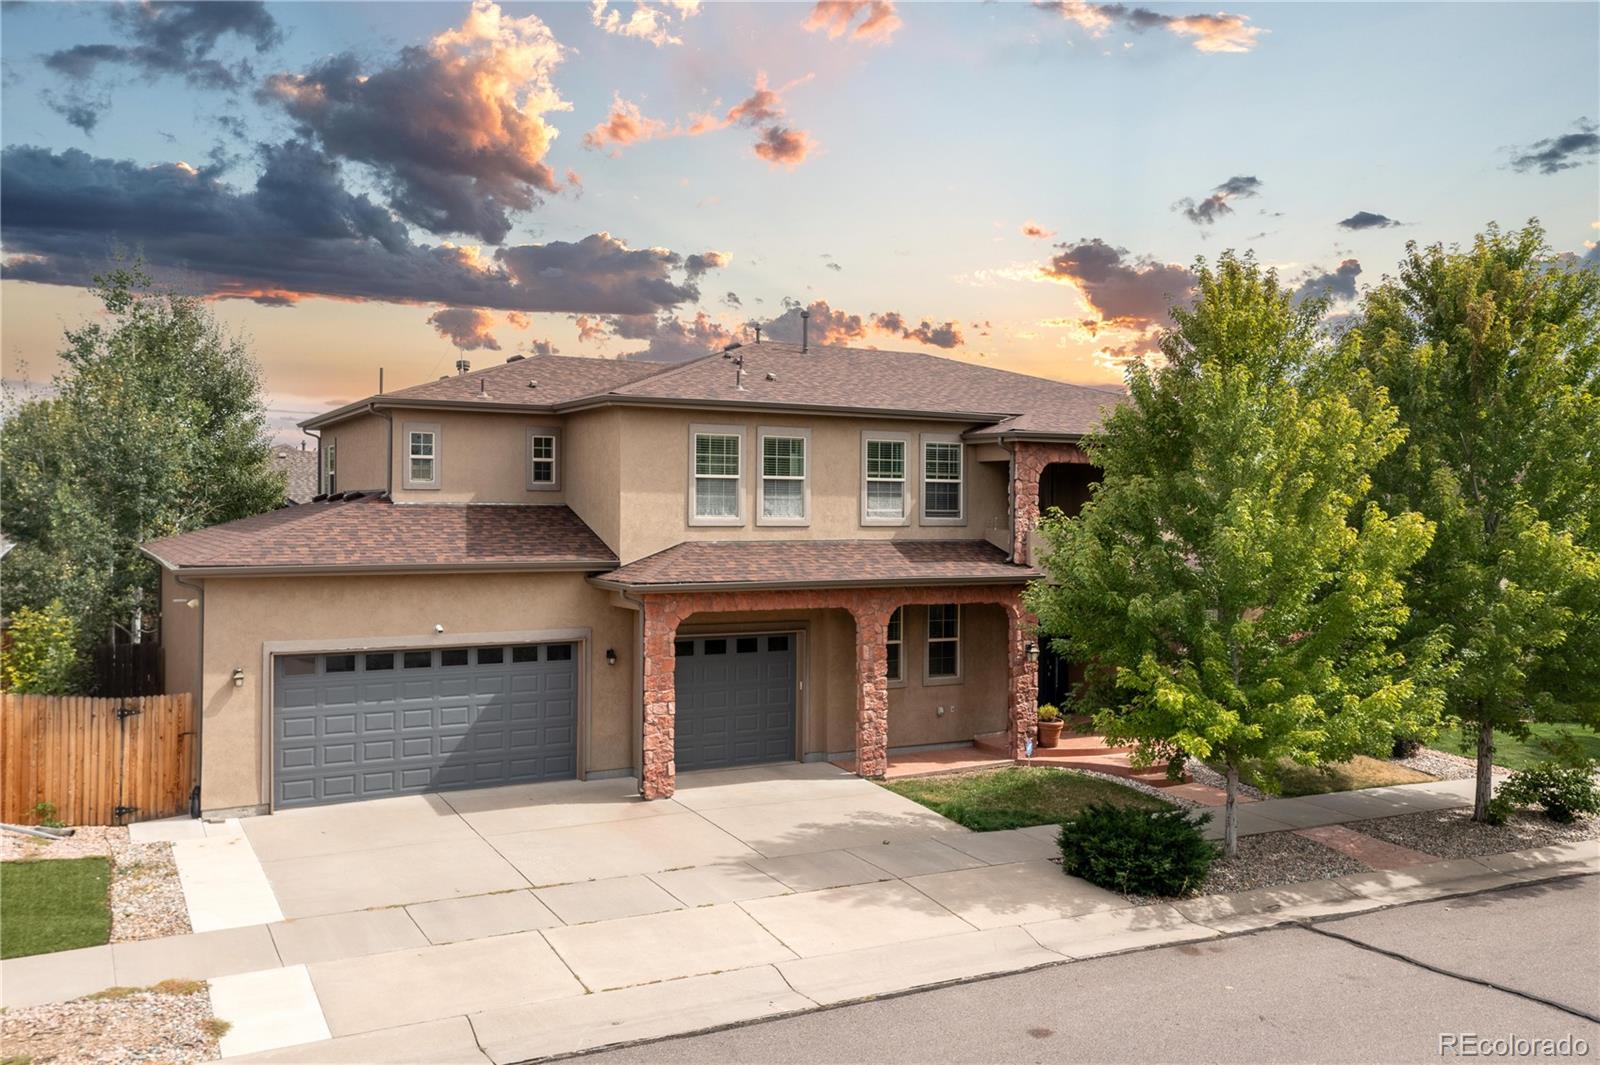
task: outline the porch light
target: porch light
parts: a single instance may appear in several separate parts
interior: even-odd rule
[[[1036,643],[1030,641],[1025,644],[1025,653],[1028,661],[1033,664],[1037,664],[1039,657],[1039,649]]]
[[[233,685],[237,688],[242,688],[244,684],[244,671],[242,667],[235,667],[232,672],[232,679]]]
[[[605,658],[608,665],[613,667],[617,662],[617,654],[614,648],[607,648],[605,652]]]

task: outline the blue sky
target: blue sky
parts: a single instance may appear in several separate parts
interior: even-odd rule
[[[141,251],[163,281],[218,299],[218,315],[249,335],[283,416],[370,392],[381,364],[393,385],[444,372],[460,347],[477,363],[551,345],[563,354],[681,358],[724,344],[757,319],[774,335],[794,327],[794,303],[813,306],[813,326],[846,343],[927,351],[1077,381],[1115,378],[1118,358],[1148,347],[1192,257],[1248,248],[1296,285],[1315,278],[1344,304],[1395,264],[1407,240],[1464,242],[1487,223],[1541,218],[1556,249],[1586,255],[1599,234],[1600,5],[1250,3],[1219,10],[1188,4],[890,4],[614,4],[316,3],[217,6],[10,4],[3,9],[5,199],[1,213],[5,378],[48,378],[61,327],[93,311],[81,284],[115,245]],[[367,76],[410,94],[404,107],[360,88]],[[59,57],[85,45],[119,48],[75,65]],[[584,138],[619,112],[623,138]],[[1401,224],[1341,227],[1363,211]],[[411,116],[437,106],[444,117],[426,128]],[[453,118],[464,85],[477,108]]]

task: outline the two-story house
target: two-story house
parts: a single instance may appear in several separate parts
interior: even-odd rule
[[[267,810],[415,792],[608,775],[635,775],[645,798],[671,796],[676,771],[801,759],[851,758],[861,775],[882,776],[890,750],[961,743],[1000,733],[1018,751],[1033,730],[1038,649],[1022,599],[1039,503],[1083,498],[1092,471],[1076,443],[1117,394],[919,354],[765,342],[681,364],[554,357],[520,359],[361,400],[306,421],[317,440],[322,494],[313,502],[147,544],[162,568],[168,683],[195,692],[201,708],[201,805],[207,812]]]

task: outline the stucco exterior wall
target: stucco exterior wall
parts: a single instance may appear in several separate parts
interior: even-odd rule
[[[387,455],[388,424],[382,415],[366,414],[339,423],[324,430],[320,437],[322,448],[330,441],[336,442],[336,489],[341,490],[383,490],[386,486],[385,464]],[[322,480],[323,458],[320,452],[318,458],[319,491],[326,490]]]
[[[392,498],[399,502],[430,503],[495,503],[556,504],[565,502],[566,475],[572,468],[561,417],[502,413],[396,409],[392,411],[395,436]],[[535,428],[554,429],[558,436],[558,488],[529,489],[528,430]],[[436,430],[437,488],[407,487],[408,456],[408,426],[428,427]]]
[[[161,573],[161,631],[164,683],[166,693],[194,693],[198,681],[199,641],[201,610],[186,606],[187,600],[200,598],[200,590],[177,584],[172,572],[163,569]]]
[[[621,514],[621,435],[628,412],[617,408],[600,408],[574,413],[566,418],[564,434],[567,454],[565,500],[575,513],[615,552],[619,541]]]
[[[1007,465],[980,461],[968,446],[965,467],[965,521],[961,524],[925,524],[920,517],[920,437],[924,434],[957,434],[971,427],[966,423],[885,420],[663,409],[629,409],[620,425],[621,522],[616,552],[624,564],[686,540],[813,539],[983,539],[991,523],[1004,527],[1009,518]],[[744,443],[743,523],[739,525],[690,526],[690,426],[697,424],[739,426]],[[811,516],[808,526],[764,526],[757,523],[758,432],[761,427],[810,429],[810,481]],[[903,526],[863,525],[861,521],[862,467],[862,431],[868,429],[908,436],[908,520]]]
[[[633,613],[611,605],[609,597],[576,573],[497,573],[383,576],[207,579],[206,583],[202,805],[207,811],[265,804],[268,789],[262,773],[264,716],[269,703],[269,675],[264,675],[264,644],[282,641],[324,642],[328,649],[359,649],[366,640],[404,640],[421,647],[479,642],[471,637],[570,628],[591,629],[584,682],[587,686],[583,764],[587,771],[630,770],[635,765],[632,693],[636,650]],[[235,666],[245,670],[242,688],[231,683]],[[616,650],[617,664],[606,664],[605,649]],[[444,626],[444,635],[435,635],[435,624]]]

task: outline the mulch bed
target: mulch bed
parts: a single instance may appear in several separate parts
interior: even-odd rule
[[[1352,823],[1346,827],[1387,841],[1447,859],[1475,857],[1578,841],[1600,838],[1600,818],[1589,817],[1564,826],[1537,813],[1518,813],[1504,825],[1494,826],[1472,822],[1470,807],[1402,815]]]
[[[68,1002],[16,1008],[0,1013],[0,1039],[7,1060],[31,1061],[31,1065],[99,1065],[107,1062],[130,1063],[158,1062],[185,1065],[216,1059],[219,1034],[204,981],[175,981],[149,989],[113,989]]]
[[[0,831],[0,861],[61,860],[104,855],[112,860],[112,877],[108,902],[112,915],[111,942],[121,942],[188,933],[192,930],[170,842],[133,843],[125,827],[86,826],[77,828],[73,836],[52,841]]]

